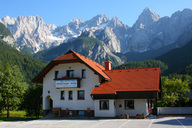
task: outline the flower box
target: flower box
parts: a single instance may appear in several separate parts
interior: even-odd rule
[[[123,115],[120,115],[120,119],[129,119],[129,115],[127,114]]]
[[[136,114],[136,118],[139,119],[145,119],[146,118],[145,114],[141,114],[140,116],[140,114]]]

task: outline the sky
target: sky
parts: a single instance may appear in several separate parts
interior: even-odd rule
[[[6,16],[10,16],[11,18],[21,16],[32,16],[39,15],[43,19],[45,23],[51,24],[55,24],[57,26],[62,26],[68,24],[72,19],[79,18],[83,19],[84,21],[89,20],[95,16],[99,14],[104,14],[111,18],[115,16],[121,21],[125,24],[131,27],[135,23],[139,16],[146,7],[150,8],[155,12],[162,17],[167,16],[171,16],[175,12],[180,10],[181,11],[186,8],[192,9],[192,0],[1,0],[0,15],[0,19]]]

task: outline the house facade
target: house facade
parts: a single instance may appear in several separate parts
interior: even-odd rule
[[[161,87],[160,72],[160,68],[151,68],[129,69],[111,70],[111,64],[109,61],[105,62],[105,67],[71,50],[66,53],[56,58],[47,65],[33,80],[33,82],[42,83],[43,85],[43,109],[44,115],[51,110],[59,110],[59,116],[66,117],[70,116],[74,117],[78,116],[93,117],[114,117],[118,116],[122,114],[129,114],[130,116],[134,116],[139,113],[143,113],[147,116],[149,114],[148,109],[152,107],[152,100],[160,98]]]

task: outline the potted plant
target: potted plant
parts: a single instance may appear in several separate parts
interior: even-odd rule
[[[136,118],[139,119],[145,119],[146,117],[144,113],[140,114],[136,114]]]
[[[129,115],[127,114],[123,114],[125,115],[121,114],[120,117],[122,119],[129,119]]]

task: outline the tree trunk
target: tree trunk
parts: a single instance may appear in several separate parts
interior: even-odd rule
[[[10,116],[9,105],[7,108],[7,118],[11,117]]]

